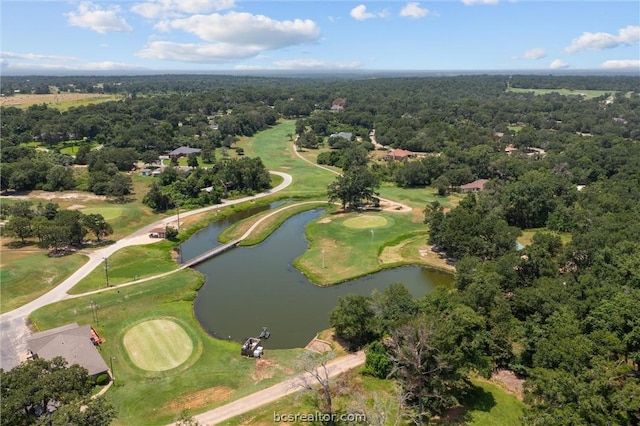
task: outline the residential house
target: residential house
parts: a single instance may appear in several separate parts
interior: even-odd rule
[[[459,186],[459,191],[462,193],[477,192],[481,191],[484,189],[484,185],[489,181],[486,179],[479,179],[477,180],[472,182],[464,185]]]
[[[90,325],[79,326],[76,322],[67,325],[34,334],[28,339],[27,344],[33,358],[40,358],[50,360],[58,356],[63,357],[69,365],[77,364],[87,369],[89,376],[96,377],[100,374],[108,372],[108,368],[102,357],[96,348],[102,341]]]
[[[402,149],[393,149],[382,158],[386,161],[406,160],[410,158],[413,158],[417,155],[414,152]]]
[[[140,176],[151,176],[152,172],[150,169],[141,169],[139,173]]]
[[[340,132],[338,133],[334,133],[330,135],[330,138],[338,137],[343,138],[347,140],[351,141],[353,137],[353,134],[350,132]]]
[[[346,103],[346,100],[342,98],[338,98],[334,100],[331,107],[331,111],[338,112],[343,110]]]
[[[201,150],[202,149],[187,147],[189,146],[182,146],[180,147],[175,149],[167,155],[171,158],[178,158],[187,156],[192,153],[200,154]]]

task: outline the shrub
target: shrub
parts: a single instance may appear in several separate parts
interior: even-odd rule
[[[103,386],[107,384],[110,380],[110,378],[108,374],[107,373],[103,373],[99,375],[98,375],[96,379],[96,384],[100,386]]]

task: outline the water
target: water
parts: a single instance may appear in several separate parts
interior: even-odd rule
[[[209,225],[196,233],[186,241],[180,245],[181,259],[181,264],[219,245],[218,237],[221,232],[231,224],[259,213],[277,207],[283,203],[281,200],[267,205],[259,205],[232,214]]]
[[[196,269],[205,275],[206,280],[194,303],[195,316],[206,331],[219,338],[241,341],[248,337],[256,337],[265,325],[272,333],[265,346],[269,349],[304,347],[317,333],[329,326],[328,315],[336,305],[339,297],[352,293],[368,295],[375,289],[381,291],[393,283],[402,282],[414,297],[420,297],[433,289],[435,285],[452,283],[452,275],[419,267],[405,267],[387,270],[345,283],[325,288],[316,286],[292,265],[293,260],[307,249],[308,243],[304,236],[304,226],[323,212],[316,210],[299,214],[289,219],[263,243],[252,247],[239,247],[198,265]]]

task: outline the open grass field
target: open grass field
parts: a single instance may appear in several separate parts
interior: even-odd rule
[[[93,214],[101,214],[105,220],[110,221],[114,220],[114,219],[118,218],[124,214],[125,210],[122,206],[114,205],[115,206],[101,207],[97,207],[87,208],[81,209],[81,212],[86,215]]]
[[[295,130],[295,120],[286,120],[273,127],[257,134],[253,137],[235,144],[244,149],[245,155],[253,157],[260,157],[268,169],[288,173],[293,176],[293,183],[281,192],[280,196],[313,198],[314,197],[325,197],[327,185],[335,179],[336,175],[328,171],[313,167],[296,156],[294,151],[293,144],[289,139],[288,134],[293,134]]]
[[[149,371],[162,371],[174,368],[182,364],[191,356],[194,346],[189,336],[179,324],[169,319],[155,319],[141,322],[128,330],[123,336],[123,345],[131,361],[141,369]]]
[[[99,94],[79,93],[60,93],[56,94],[18,94],[0,98],[0,106],[7,107],[28,108],[28,106],[45,104],[50,107],[65,111],[73,107],[84,106],[92,104],[118,100],[122,99],[122,95]]]
[[[116,285],[132,281],[138,278],[144,278],[177,269],[177,263],[172,260],[171,251],[172,243],[168,241],[162,241],[153,244],[127,247],[117,251],[108,258],[109,285]],[[90,291],[106,288],[106,275],[103,267],[99,267],[94,270],[69,291],[70,294],[79,294]]]
[[[58,258],[49,257],[46,251],[11,250],[3,247],[0,262],[0,311],[4,313],[23,305],[35,299],[50,290],[63,281],[87,261],[87,257],[80,254],[75,254]]]
[[[533,236],[538,232],[544,232],[554,234],[559,236],[561,240],[564,245],[568,244],[571,240],[572,237],[570,233],[566,232],[558,232],[552,231],[546,228],[535,228],[531,229],[527,229],[522,231],[522,235],[515,240],[525,246],[531,245],[533,242]]]
[[[118,417],[113,425],[163,425],[175,420],[179,413],[186,410],[191,414],[202,412],[269,386],[294,373],[293,362],[301,350],[267,350],[261,364],[252,359],[240,357],[240,343],[214,339],[205,332],[194,317],[192,301],[203,280],[200,274],[192,270],[185,270],[164,278],[87,297],[82,297],[61,302],[44,307],[34,312],[31,317],[35,328],[41,331],[73,322],[80,324],[92,324],[105,341],[101,347],[101,354],[107,362],[114,356],[113,367],[116,378],[115,384],[106,395],[118,410]],[[185,362],[172,369],[160,371],[147,371],[140,368],[132,361],[124,343],[125,336],[133,327],[144,322],[169,318],[181,327],[193,345],[191,354]],[[98,306],[96,311],[97,321],[93,320],[91,300]]]
[[[553,93],[557,93],[561,95],[568,96],[582,96],[586,99],[590,99],[602,96],[606,94],[612,94],[616,91],[596,90],[591,90],[575,89],[575,90],[559,88],[543,89],[535,89],[513,88],[508,88],[506,92],[521,93],[528,93],[532,92],[536,95],[543,95]]]

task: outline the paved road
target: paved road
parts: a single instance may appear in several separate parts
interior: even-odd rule
[[[150,241],[147,236],[151,229],[174,223],[177,219],[177,214],[163,219],[142,228],[128,236],[107,247],[93,251],[88,255],[89,260],[68,278],[52,290],[36,299],[14,310],[0,315],[0,368],[11,369],[25,359],[27,350],[26,341],[30,333],[26,323],[27,317],[34,311],[43,306],[63,300],[70,297],[67,292],[94,269],[102,264],[104,258],[127,246],[139,244],[146,244],[157,240]],[[284,182],[267,192],[239,199],[226,201],[220,204],[180,213],[180,217],[185,217],[270,195],[285,188],[291,184],[293,178],[289,174],[271,171],[271,173],[282,177]]]
[[[206,425],[215,425],[272,402],[283,397],[299,391],[303,389],[303,383],[315,383],[315,379],[306,373],[291,378],[273,386],[249,395],[199,415],[193,417],[199,424]],[[336,358],[327,363],[327,370],[330,377],[334,377],[365,363],[365,353],[361,351],[356,353]]]

